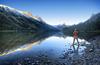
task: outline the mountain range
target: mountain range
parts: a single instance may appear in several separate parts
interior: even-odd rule
[[[51,31],[51,30],[54,31],[58,31],[58,29],[46,23],[42,20],[42,18],[34,16],[30,13],[25,11],[21,11],[10,7],[4,5],[0,5],[0,30],[3,31],[7,30],[7,31],[11,30],[9,31],[27,31],[36,32]]]

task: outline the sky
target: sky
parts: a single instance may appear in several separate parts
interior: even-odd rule
[[[100,0],[0,0],[0,4],[6,5],[20,10],[30,12],[34,15],[32,16],[38,16],[42,18],[46,23],[53,25],[63,24],[70,25],[77,24],[81,22],[83,22],[87,20],[94,14],[96,14],[100,12]]]

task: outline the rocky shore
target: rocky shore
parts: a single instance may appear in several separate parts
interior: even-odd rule
[[[91,44],[87,45],[86,44],[86,48],[83,54],[79,57],[77,58],[79,59],[74,59],[76,58],[72,59],[71,63],[72,61],[72,64],[70,65],[100,65],[100,36],[98,36],[93,38],[92,38],[88,40]]]

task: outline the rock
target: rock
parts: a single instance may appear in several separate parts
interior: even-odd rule
[[[89,52],[93,52],[93,49],[89,49]]]

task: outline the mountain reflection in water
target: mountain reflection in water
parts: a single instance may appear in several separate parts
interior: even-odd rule
[[[24,44],[36,43],[34,42],[45,40],[43,39],[50,37],[48,36],[52,36],[55,32],[51,32],[53,33],[49,32],[37,33],[26,32],[24,33],[14,32],[0,32],[0,37],[1,35],[0,40],[0,51],[1,55],[3,53],[9,53],[7,52],[11,50],[15,50],[15,49],[20,47],[21,46],[26,45]]]
[[[84,49],[85,49],[85,46],[80,46],[78,50],[77,49],[77,43],[75,46],[76,49],[73,49],[73,47],[70,48],[70,44],[71,45],[73,41],[73,37],[66,37],[62,35],[64,34],[59,34],[56,32],[51,32],[35,33],[21,33],[15,32],[17,33],[11,32],[5,32],[4,34],[4,32],[0,34],[1,36],[0,44],[1,42],[0,49],[1,54],[0,57],[1,61],[2,59],[1,63],[4,59],[13,60],[13,61],[19,58],[28,57],[34,57],[32,56],[36,57],[38,55],[42,55],[44,54],[50,57],[51,58],[56,58],[56,59],[60,57],[62,57],[63,53],[69,52],[70,56],[75,56],[76,58],[76,54],[78,57],[78,54],[82,54]],[[89,43],[84,40],[80,39],[79,40],[80,44],[87,43]]]

